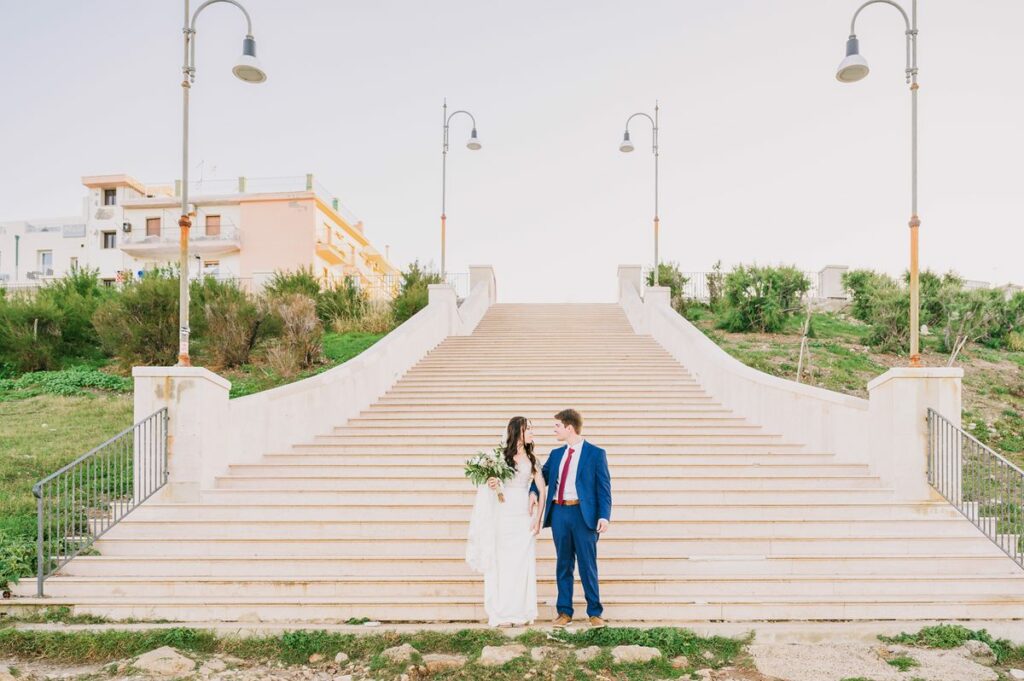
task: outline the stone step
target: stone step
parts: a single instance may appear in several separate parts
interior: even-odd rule
[[[361,413],[361,416],[407,416],[420,418],[437,417],[459,417],[470,416],[500,418],[506,422],[513,415],[522,415],[538,423],[549,423],[559,408],[524,404],[514,405],[515,411],[506,404],[450,405],[424,404],[412,406],[391,405],[378,403]],[[684,418],[734,416],[719,404],[695,403],[696,404],[644,405],[626,404],[613,406],[601,405],[589,406],[583,415],[586,425],[592,419],[614,419],[622,422],[638,417]]]
[[[592,442],[606,449],[612,449],[637,445],[667,445],[686,443],[728,443],[740,445],[773,444],[781,441],[781,436],[764,432],[759,429],[741,428],[711,428],[693,431],[687,430],[671,433],[594,433]],[[456,430],[413,433],[391,433],[369,434],[351,433],[342,428],[330,434],[316,435],[316,443],[333,443],[341,445],[380,445],[385,443],[389,446],[422,445],[441,445],[450,447],[483,446],[493,447],[493,443],[505,434],[486,429],[475,432]],[[555,440],[553,436],[535,435],[536,445],[551,448],[565,446]],[[587,438],[592,436],[587,430]]]
[[[404,414],[365,412],[359,418],[351,419],[343,426],[336,426],[335,431],[343,428],[349,431],[386,428],[402,431],[412,429],[417,431],[463,429],[479,433],[492,433],[496,430],[503,431],[510,419],[500,415],[490,416],[471,416],[454,417],[442,415],[432,418],[420,417],[416,411]],[[673,432],[680,429],[698,429],[722,427],[739,428],[761,428],[737,417],[696,415],[688,418],[675,417],[668,415],[646,417],[632,416],[627,423],[620,423],[611,419],[586,417],[585,422],[585,431],[588,436],[608,432]],[[532,419],[535,428],[546,426],[553,421],[552,415],[538,416]]]
[[[911,556],[924,553],[945,554],[952,550],[977,555],[1005,556],[1000,549],[980,535],[972,538],[943,536],[901,537],[860,535],[853,537],[638,537],[620,538],[613,533],[600,538],[599,558],[697,558],[704,556],[780,556],[857,555],[870,552],[879,555]],[[199,557],[214,555],[247,557],[264,556],[324,555],[338,557],[359,556],[364,557],[431,556],[461,558],[466,554],[466,540],[422,537],[404,538],[342,536],[304,539],[285,536],[265,536],[257,538],[226,538],[208,539],[185,536],[173,538],[118,538],[109,533],[95,543],[95,548],[105,556],[148,556],[157,553],[170,556]],[[554,547],[550,540],[537,543],[537,557],[554,557]]]
[[[820,453],[786,453],[764,452],[752,455],[747,449],[733,452],[716,449],[713,454],[678,453],[622,453],[620,449],[608,454],[609,465],[615,476],[617,471],[636,466],[689,466],[694,465],[720,467],[743,466],[765,467],[773,465],[811,466],[832,465],[837,463],[833,455]],[[326,446],[315,446],[289,452],[277,452],[265,455],[261,458],[260,463],[270,465],[315,464],[338,465],[367,465],[392,467],[429,466],[461,470],[468,456],[457,454],[416,453],[373,455],[369,454],[331,453]],[[549,453],[540,449],[536,454],[542,462]]]
[[[386,394],[376,404],[385,405],[408,405],[422,407],[446,405],[482,405],[503,407],[508,410],[552,410],[553,414],[569,403],[585,414],[588,407],[595,406],[614,408],[625,406],[662,406],[678,408],[694,404],[718,404],[709,396],[702,393],[687,395],[662,395],[657,393],[629,396],[614,394],[545,395],[496,393],[487,395],[481,395],[452,392],[432,395],[422,394]]]
[[[798,600],[796,596],[773,599],[762,597],[696,601],[687,597],[644,597],[605,598],[605,614],[613,622],[653,621],[686,621],[835,620],[838,612],[844,620],[1009,619],[1018,615],[1024,602],[1017,597],[905,596],[856,598],[852,596],[821,597]],[[486,620],[480,597],[456,602],[448,596],[435,601],[425,598],[406,599],[378,597],[336,599],[292,598],[276,599],[120,599],[104,598],[75,600],[74,614],[87,614],[114,619],[159,619],[184,622],[223,621],[309,622],[340,623],[355,616],[394,622],[478,622]],[[552,605],[541,605],[538,618],[543,622],[553,619],[555,613]],[[578,603],[580,623],[573,627],[585,629],[584,604]],[[38,605],[56,605],[53,601],[41,599]],[[25,605],[36,605],[35,599],[25,599]]]
[[[599,568],[602,579],[619,575],[631,575],[688,577],[695,576],[716,577],[722,575],[779,576],[829,573],[838,576],[873,575],[884,577],[898,575],[942,576],[959,573],[979,575],[1019,575],[1021,570],[1002,553],[972,553],[915,554],[791,555],[673,557],[599,556]],[[147,555],[129,556],[80,556],[61,568],[61,574],[69,576],[157,575],[190,576],[275,576],[289,578],[312,575],[359,576],[401,575],[416,574],[424,577],[442,575],[473,576],[463,557],[445,557],[427,554],[406,556],[302,555],[225,556],[221,555],[177,556],[155,551]],[[537,574],[554,574],[554,558],[542,555],[537,558]]]
[[[112,596],[142,598],[303,598],[370,597],[383,594],[411,598],[482,598],[484,578],[480,575],[423,577],[417,574],[386,577],[321,575],[289,578],[251,576],[178,578],[174,576],[128,577],[75,577],[55,576],[47,579],[45,591],[50,598],[102,598]],[[602,598],[668,596],[707,600],[738,596],[745,597],[811,596],[830,597],[845,595],[861,598],[869,596],[932,596],[939,593],[949,596],[993,596],[1017,598],[1024,587],[1022,575],[837,576],[832,574],[798,576],[716,576],[679,579],[669,576],[628,575],[604,577],[600,584]],[[538,595],[541,603],[549,603],[557,593],[553,576],[538,575]],[[35,582],[25,581],[13,587],[14,596],[35,596]]]
[[[359,477],[350,475],[306,474],[283,470],[276,475],[245,475],[236,471],[214,479],[217,489],[262,489],[345,490],[385,494],[400,492],[440,493],[474,491],[470,482],[463,477],[447,478],[393,478],[389,476]],[[849,489],[880,487],[882,482],[876,476],[859,476],[787,477],[766,477],[676,476],[612,478],[612,494],[630,492],[740,491],[755,490],[777,491]]]
[[[191,520],[144,520],[129,516],[110,531],[110,536],[118,539],[141,538],[193,537],[202,539],[286,536],[297,539],[316,538],[343,535],[371,538],[380,537],[466,540],[469,524],[468,519],[458,521],[423,519],[405,521],[364,519],[330,520],[319,517],[284,519],[277,516],[274,509],[258,509],[258,513],[227,519],[198,518]],[[614,534],[621,537],[640,538],[664,536],[676,537],[699,536],[728,537],[798,537],[813,538],[850,537],[863,533],[873,536],[932,536],[977,538],[978,532],[969,522],[954,518],[846,520],[766,520],[751,518],[744,520],[714,520],[614,521]]]
[[[689,522],[754,524],[758,522],[787,521],[836,521],[872,524],[879,520],[882,524],[933,519],[954,520],[959,523],[966,522],[958,512],[946,503],[861,502],[838,505],[827,500],[818,504],[796,503],[721,504],[716,502],[694,503],[683,500],[677,503],[663,504],[615,504],[612,517],[617,529],[627,522],[659,523],[664,522]],[[265,503],[178,504],[149,501],[136,509],[123,523],[145,520],[204,520],[217,521],[240,520],[261,521],[269,516],[276,519],[314,522],[349,521],[395,523],[425,522],[446,523],[465,523],[471,514],[468,505],[451,506],[440,503],[378,505],[369,506],[357,501],[306,504],[300,499],[279,504]]]
[[[668,464],[634,465],[615,470],[614,480],[618,482],[629,480],[687,478],[724,478],[728,479],[761,478],[807,478],[862,477],[869,475],[868,466],[863,464],[791,465],[768,464],[764,465],[674,465]],[[455,480],[465,483],[465,477],[461,468],[424,461],[402,466],[354,464],[343,458],[331,463],[295,463],[279,462],[280,456],[272,460],[254,464],[235,464],[228,467],[228,475],[275,477],[286,475],[364,478],[385,478],[391,480]]]
[[[293,451],[301,453],[316,453],[342,455],[346,454],[395,455],[433,455],[456,454],[465,459],[483,449],[489,449],[498,444],[485,441],[443,444],[341,444],[331,440],[329,435],[311,442],[293,445]],[[698,442],[653,444],[641,443],[615,445],[613,450],[616,454],[624,456],[647,454],[651,455],[696,454],[747,455],[754,453],[775,454],[801,453],[801,445],[778,442],[758,442],[712,441],[707,439]],[[599,443],[606,449],[613,446],[605,443]]]
[[[357,501],[367,506],[394,505],[405,503],[422,504],[429,501],[445,504],[470,507],[476,494],[475,490],[455,491],[438,490],[428,491],[391,490],[385,493],[378,491],[358,491],[326,490],[279,486],[265,489],[234,489],[218,488],[201,491],[202,500],[207,503],[275,503],[296,502],[300,497],[304,503],[333,503],[344,500]],[[833,489],[791,490],[693,490],[685,493],[660,491],[656,492],[623,491],[616,495],[615,504],[654,503],[677,504],[682,495],[691,501],[716,502],[725,504],[740,503],[761,503],[773,501],[853,503],[869,499],[886,500],[892,497],[892,490],[887,488],[839,488]]]

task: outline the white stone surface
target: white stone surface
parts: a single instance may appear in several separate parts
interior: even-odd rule
[[[611,652],[613,659],[615,663],[636,663],[647,662],[661,657],[661,651],[656,648],[637,645],[621,645],[613,648]]]
[[[478,663],[484,666],[500,666],[527,653],[526,647],[519,644],[511,644],[503,646],[487,646],[483,648]]]

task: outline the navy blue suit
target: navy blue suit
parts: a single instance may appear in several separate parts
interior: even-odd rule
[[[551,527],[556,550],[557,610],[559,614],[573,615],[573,599],[574,567],[577,562],[587,604],[587,616],[600,616],[603,611],[599,595],[596,546],[598,541],[597,524],[599,519],[611,520],[612,500],[610,474],[605,450],[584,441],[581,450],[573,455],[579,457],[575,481],[579,504],[573,506],[555,505],[566,445],[552,451],[542,468],[542,473],[547,485],[547,496],[545,503],[544,527]]]

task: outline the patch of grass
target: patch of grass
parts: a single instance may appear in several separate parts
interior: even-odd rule
[[[887,660],[887,663],[902,672],[908,671],[909,669],[920,666],[919,662],[908,656],[904,655],[901,655]]]
[[[20,400],[41,395],[82,396],[94,396],[98,394],[119,394],[131,392],[133,386],[132,379],[103,372],[94,367],[78,366],[56,371],[41,371],[25,373],[16,378],[0,379],[0,402]]]
[[[123,395],[63,396],[45,394],[14,401],[0,402],[0,587],[30,573],[34,569],[36,529],[36,502],[30,489],[34,483],[131,425],[133,409],[132,399]]]
[[[379,656],[384,649],[408,643],[422,653],[456,653],[465,655],[470,663],[460,670],[434,675],[431,679],[462,680],[519,681],[532,669],[538,678],[579,681],[597,674],[610,678],[640,681],[680,677],[688,671],[671,669],[671,658],[682,653],[704,665],[703,651],[712,651],[716,657],[707,666],[722,667],[738,656],[747,640],[701,637],[685,629],[616,629],[562,633],[556,638],[570,647],[604,646],[601,656],[583,666],[571,656],[560,656],[538,663],[524,655],[499,668],[484,668],[476,662],[484,646],[508,644],[511,640],[501,632],[489,629],[464,630],[453,632],[388,632],[361,634],[308,630],[290,631],[278,635],[247,638],[221,637],[210,631],[182,628],[130,631],[121,630],[64,632],[8,628],[0,630],[0,657],[70,663],[103,663],[132,657],[166,644],[187,653],[232,655],[243,659],[303,664],[316,652],[331,660],[338,652],[344,652],[353,660],[370,665],[375,671],[398,675],[404,666],[391,664]],[[614,665],[610,652],[610,646],[632,644],[657,646],[664,657],[647,663]],[[545,632],[527,631],[516,640],[529,646],[553,644]]]
[[[928,648],[949,649],[959,647],[969,640],[977,640],[985,643],[992,649],[999,664],[1020,664],[1024,659],[1024,646],[1018,646],[1005,639],[995,639],[985,629],[973,630],[961,625],[942,624],[923,628],[915,633],[901,633],[895,636],[878,636],[879,640],[886,643]]]
[[[323,341],[323,347],[324,355],[335,364],[343,363],[363,352],[382,338],[385,334],[376,334],[357,332],[350,332],[346,333],[325,333]]]

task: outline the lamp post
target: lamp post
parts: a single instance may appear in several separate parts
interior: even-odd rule
[[[647,118],[651,123],[653,128],[652,149],[654,160],[654,216],[653,220],[654,232],[654,286],[659,286],[659,229],[658,192],[658,159],[659,155],[658,138],[659,127],[658,123],[659,107],[656,101],[653,119],[649,114],[642,112],[635,113],[628,118],[626,123],[624,137],[619,147],[620,151],[625,153],[632,152],[635,148],[630,138],[629,125],[633,118],[640,116]]]
[[[910,310],[909,314],[910,336],[910,367],[921,367],[919,340],[920,321],[918,246],[920,219],[918,213],[918,116],[917,17],[917,0],[912,0],[911,12],[909,16],[902,6],[892,0],[868,0],[854,12],[846,48],[846,56],[837,69],[836,76],[840,82],[847,83],[859,81],[868,75],[869,69],[866,60],[859,54],[859,44],[855,28],[857,17],[867,6],[880,3],[892,6],[899,11],[905,21],[906,51],[905,73],[911,96],[911,213],[909,222],[910,234]]]
[[[251,20],[247,11],[237,0],[205,0],[194,13],[190,15],[189,0],[185,0],[184,24],[183,28],[184,42],[183,80],[181,84],[183,93],[183,135],[182,158],[181,215],[179,220],[180,236],[179,264],[180,268],[179,315],[180,328],[178,366],[190,366],[189,347],[189,237],[191,220],[188,203],[189,97],[191,86],[195,79],[195,55],[196,21],[202,11],[214,3],[225,2],[238,8],[244,16],[247,24],[247,31],[243,40],[242,53],[232,70],[238,79],[251,83],[263,83],[267,78],[255,56],[256,49]]]
[[[471,119],[472,125],[471,135],[466,145],[468,149],[475,151],[481,149],[481,144],[478,138],[475,119],[472,114],[464,110],[458,110],[448,115],[446,98],[443,105],[443,138],[442,161],[442,202],[441,225],[441,271],[442,281],[446,281],[446,161],[449,144],[449,127],[451,119],[460,114],[465,114]]]

